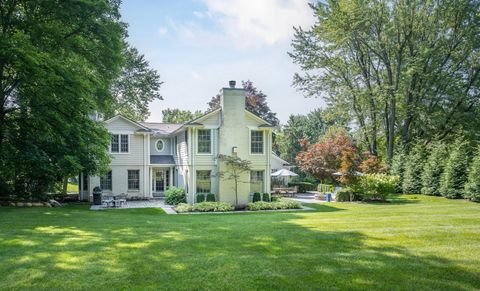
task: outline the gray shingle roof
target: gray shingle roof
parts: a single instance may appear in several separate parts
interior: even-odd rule
[[[148,122],[141,122],[142,125],[151,129],[155,134],[162,135],[167,135],[179,129],[183,124],[160,123]]]
[[[150,164],[162,164],[167,165],[176,164],[172,155],[150,155]]]

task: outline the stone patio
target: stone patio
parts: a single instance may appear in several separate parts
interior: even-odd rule
[[[168,214],[178,214],[173,210],[173,206],[165,204],[164,200],[162,199],[151,199],[151,200],[129,201],[121,207],[106,207],[103,205],[92,205],[90,209],[93,210],[119,209],[123,209],[144,208],[160,208],[166,212]]]

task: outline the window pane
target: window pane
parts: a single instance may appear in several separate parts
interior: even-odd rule
[[[112,171],[111,171],[105,175],[100,177],[100,188],[103,190],[112,190]]]
[[[258,153],[262,154],[263,152],[263,131],[251,131],[251,153]]]
[[[264,180],[264,171],[251,171],[250,174],[250,187],[251,192],[257,192],[262,193],[264,190],[264,184],[263,186]]]
[[[121,135],[121,152],[127,152],[129,151],[128,136],[129,135]]]
[[[111,152],[119,152],[119,135],[112,135],[111,138]]]
[[[139,190],[140,179],[139,178],[139,170],[128,170],[128,189],[131,190]]]
[[[196,174],[197,189],[196,190],[197,193],[211,193],[211,171],[197,171]]]
[[[198,130],[198,152],[201,153],[211,153],[211,130]]]

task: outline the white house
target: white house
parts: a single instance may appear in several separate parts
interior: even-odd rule
[[[118,115],[104,122],[106,127],[111,134],[110,152],[112,159],[110,166],[111,171],[104,177],[80,175],[80,198],[91,200],[93,187],[100,186],[107,193],[117,194],[125,193],[130,197],[147,198],[162,197],[166,189],[171,185],[184,188],[187,194],[188,203],[195,203],[197,193],[213,193],[218,201],[235,203],[234,182],[221,177],[217,173],[226,171],[224,164],[217,159],[219,154],[234,155],[252,162],[252,170],[243,174],[239,186],[238,197],[239,203],[248,203],[253,192],[270,192],[270,175],[272,167],[272,134],[273,126],[261,118],[245,109],[245,90],[235,88],[235,83],[231,81],[230,87],[221,89],[221,107],[185,124],[174,124],[143,122],[139,123]]]

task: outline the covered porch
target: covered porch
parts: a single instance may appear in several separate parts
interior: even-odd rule
[[[163,198],[168,187],[175,184],[175,163],[172,155],[151,155],[150,158],[149,175],[151,183],[151,196],[154,198]]]

